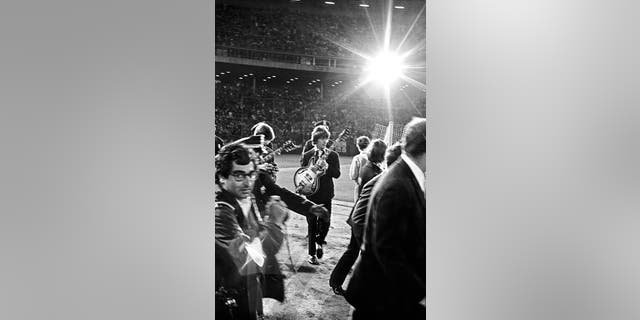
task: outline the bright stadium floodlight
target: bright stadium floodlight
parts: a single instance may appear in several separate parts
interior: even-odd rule
[[[370,59],[368,64],[365,69],[368,74],[367,78],[378,82],[379,83],[387,86],[403,75],[403,69],[405,68],[401,57],[393,52],[389,51],[384,51],[372,59]]]

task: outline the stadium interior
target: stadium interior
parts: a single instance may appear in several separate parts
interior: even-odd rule
[[[424,1],[394,2],[392,19],[394,28],[387,34],[388,46],[384,46],[385,1],[334,1],[282,1],[271,0],[258,2],[244,1],[216,1],[215,40],[215,134],[226,142],[248,135],[252,125],[263,120],[274,127],[276,135],[275,147],[289,139],[300,145],[309,137],[314,121],[328,119],[333,136],[348,127],[353,135],[335,149],[342,154],[351,155],[358,153],[352,140],[359,135],[382,138],[380,128],[384,128],[392,121],[400,127],[414,116],[426,117],[425,62],[426,58]],[[385,72],[378,75],[383,84],[371,80],[367,75],[375,56],[387,47],[395,49],[388,52],[404,53],[402,77],[396,79]]]

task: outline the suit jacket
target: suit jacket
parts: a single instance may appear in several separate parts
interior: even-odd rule
[[[363,238],[365,225],[366,221],[366,215],[371,194],[374,187],[381,175],[381,174],[374,177],[363,186],[360,194],[358,200],[352,209],[349,217],[347,223],[351,225],[353,233],[358,243],[359,247],[361,246]]]
[[[383,310],[407,310],[411,314],[422,314],[424,307],[419,305],[420,300],[425,297],[426,259],[426,208],[424,194],[406,162],[400,159],[389,168],[387,172],[379,177],[373,188],[369,204],[360,262],[357,265],[348,286],[346,298],[356,309]]]
[[[333,179],[336,179],[340,177],[340,167],[338,154],[334,151],[330,151],[330,152],[326,159],[328,167],[324,175],[319,178],[319,190],[314,194],[307,197],[310,200],[320,204],[329,202],[334,196],[334,186]],[[302,167],[308,166],[312,158],[315,158],[316,149],[314,148],[304,154],[300,162]]]
[[[224,190],[216,192],[215,221],[215,243],[216,291],[222,286],[240,295],[247,295],[247,289],[248,277],[260,277],[265,278],[271,287],[262,286],[264,297],[271,297],[282,301],[284,297],[283,277],[276,256],[283,242],[283,233],[280,227],[272,222],[264,221],[254,205],[248,220],[244,215],[240,206],[232,194]],[[262,243],[262,248],[266,256],[264,264],[261,268],[248,258],[248,254],[244,245],[251,242],[254,238],[259,238]]]
[[[276,184],[271,175],[263,171],[258,171],[258,177],[255,182],[253,192],[256,197],[256,201],[260,211],[264,211],[265,206],[269,199],[269,197],[275,195],[280,196],[281,200],[286,204],[289,209],[299,214],[306,216],[308,215],[311,208],[315,203]]]
[[[302,154],[301,152],[301,157],[304,156],[305,153],[314,148],[314,145],[312,139],[310,139],[306,141],[303,147]],[[335,142],[331,139],[327,141],[326,147],[331,147]]]
[[[367,161],[365,165],[360,169],[359,176],[359,181],[360,181],[358,190],[360,194],[361,190],[362,192],[362,187],[367,183],[374,177],[382,172],[382,170],[378,166],[373,163],[369,161]]]

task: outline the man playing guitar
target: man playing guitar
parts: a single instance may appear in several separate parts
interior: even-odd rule
[[[272,196],[279,196],[289,209],[308,218],[309,215],[316,217],[324,217],[328,215],[328,210],[324,208],[322,204],[317,204],[278,185],[273,178],[270,169],[271,163],[261,163],[261,154],[264,152],[264,135],[254,135],[234,141],[230,145],[238,144],[245,147],[251,159],[256,163],[262,164],[256,165],[257,173],[257,178],[255,179],[253,192],[257,205],[260,210],[264,209],[271,195]]]
[[[270,125],[265,122],[257,122],[251,129],[254,136],[260,135],[264,136],[263,150],[267,153],[271,153],[273,150],[272,142],[275,138],[275,134],[273,129]],[[269,173],[275,182],[277,179],[277,174],[279,170],[278,166],[275,162],[273,157],[264,162],[259,163],[259,168]]]
[[[307,151],[311,150],[314,146],[312,139],[308,139],[303,146],[303,151],[302,149],[301,158]],[[313,125],[314,129],[319,126],[324,126],[327,130],[331,130],[329,128],[329,122],[325,120],[319,120],[321,121],[314,122]],[[329,139],[326,144],[326,147],[330,147],[333,145],[334,141]]]
[[[334,186],[333,179],[340,178],[340,170],[339,157],[337,153],[327,148],[327,143],[330,137],[330,133],[325,126],[317,126],[312,133],[312,142],[315,147],[302,155],[301,166],[306,167],[310,165],[314,166],[318,171],[324,173],[319,179],[319,190],[306,198],[318,204],[322,204],[328,211],[328,217],[324,219],[314,216],[307,216],[308,228],[308,241],[309,245],[308,249],[309,257],[308,262],[312,264],[319,264],[316,258],[322,258],[323,254],[323,247],[326,243],[325,239],[329,230],[331,211],[331,205],[334,194]]]

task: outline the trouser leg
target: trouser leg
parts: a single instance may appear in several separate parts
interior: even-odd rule
[[[358,243],[355,237],[352,232],[351,238],[346,250],[334,268],[330,276],[330,287],[341,286],[350,270],[357,259],[359,252],[359,248]]]
[[[326,221],[322,219],[318,219],[318,237],[315,241],[319,244],[326,244],[326,240],[325,240],[329,230],[331,218],[331,214],[332,210],[331,201],[330,201],[323,203],[327,209],[328,211],[328,218]]]
[[[262,311],[262,295],[260,282],[258,277],[254,275],[248,277],[247,286],[248,308],[248,319],[255,320],[259,310]]]
[[[311,255],[315,255],[316,253],[316,240],[318,223],[317,222],[317,217],[313,215],[307,215],[306,220],[307,218],[308,230],[308,254]]]

